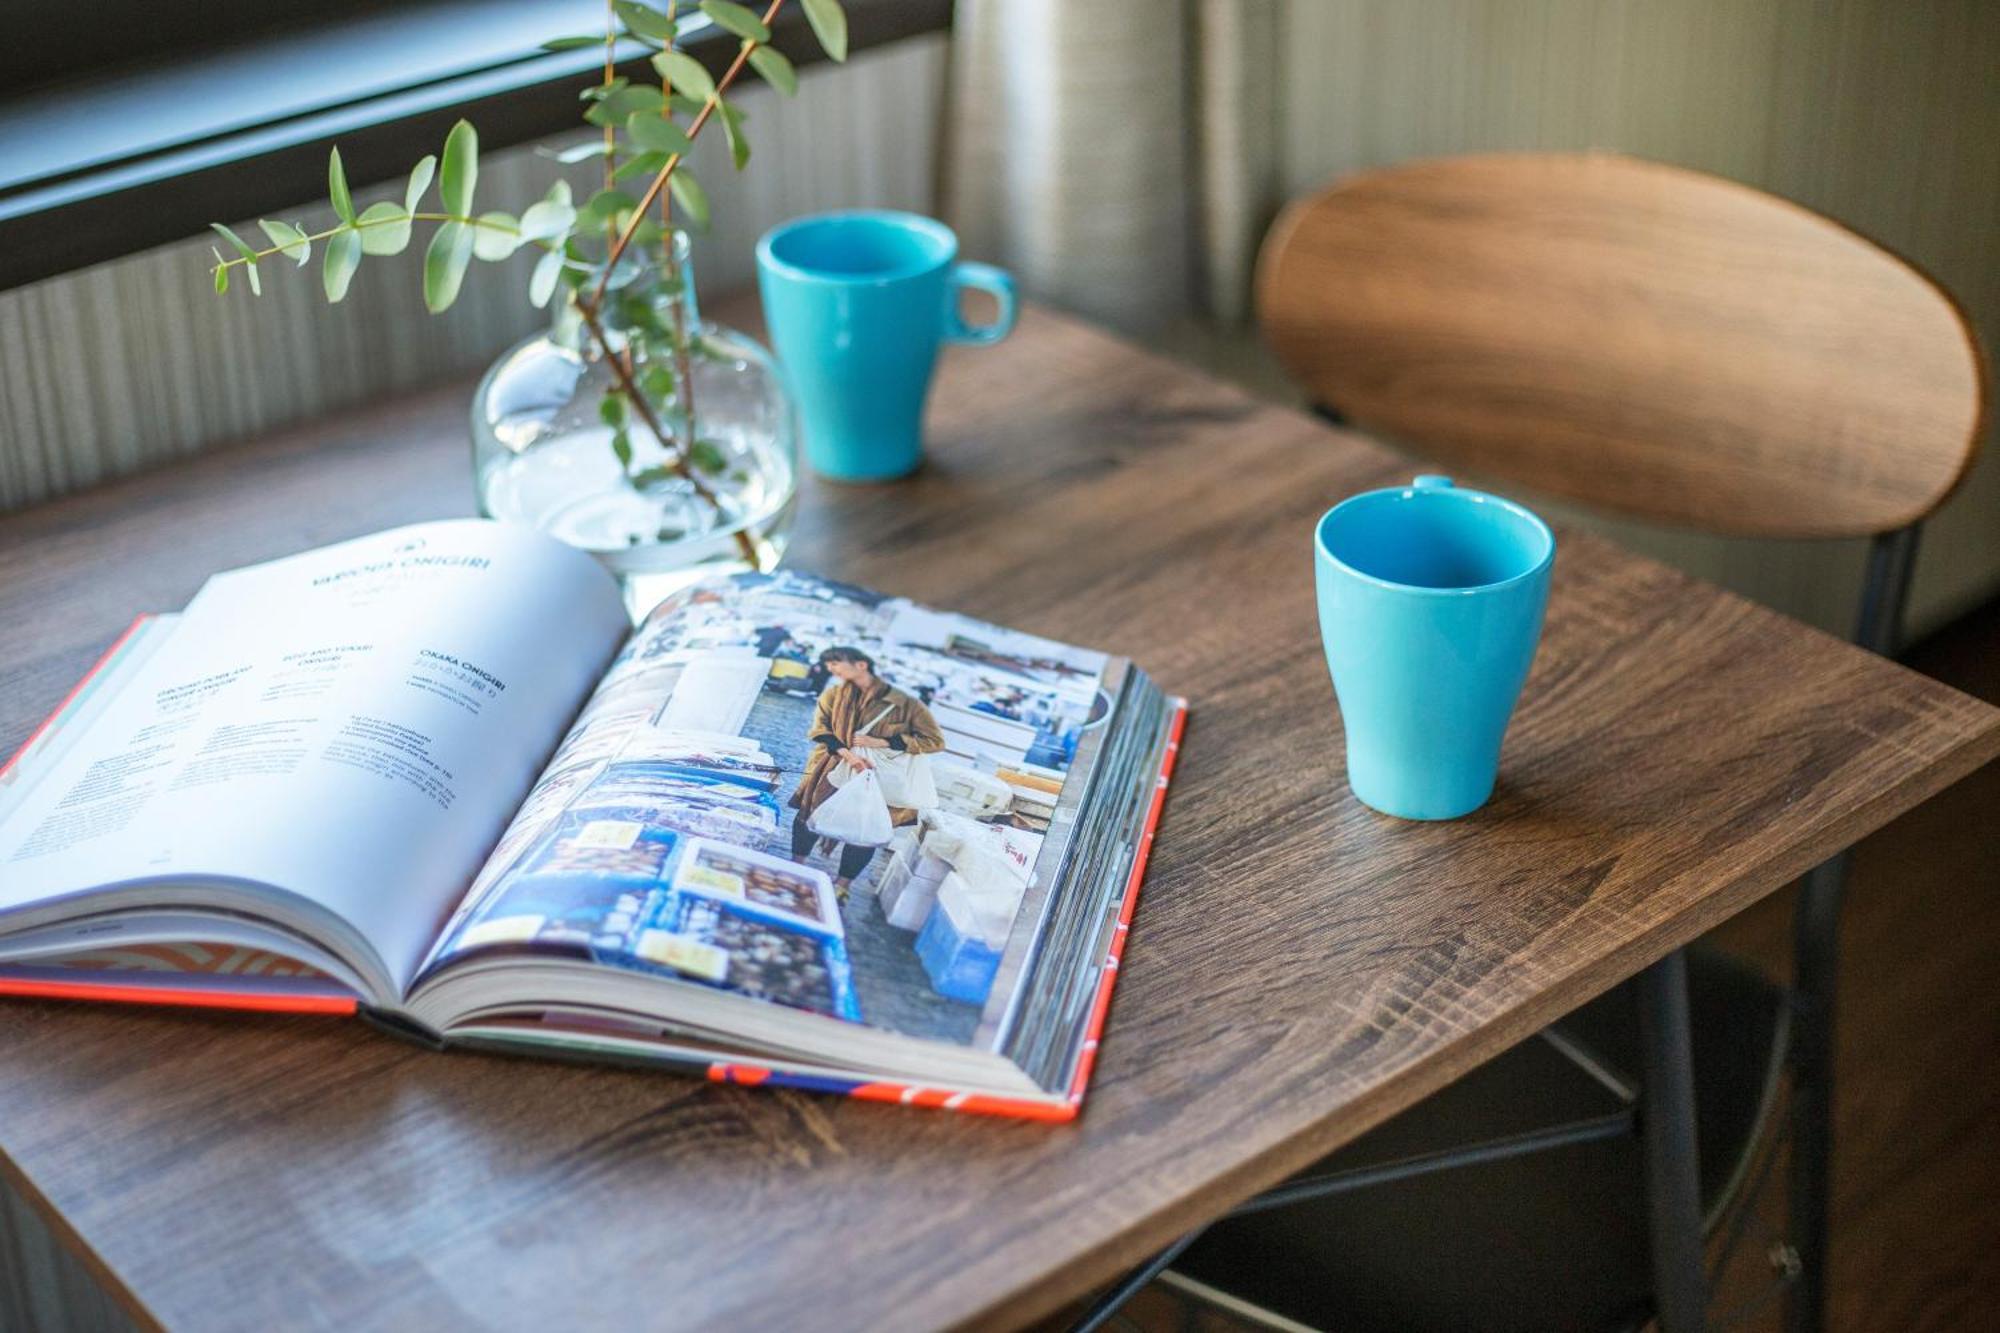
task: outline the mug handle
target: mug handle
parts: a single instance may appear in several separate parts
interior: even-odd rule
[[[971,261],[955,263],[949,275],[945,335],[948,340],[976,345],[990,345],[1003,339],[1014,327],[1018,315],[1016,289],[1011,275],[997,266]],[[965,287],[992,294],[998,305],[998,314],[991,324],[969,325],[960,313],[959,296]]]

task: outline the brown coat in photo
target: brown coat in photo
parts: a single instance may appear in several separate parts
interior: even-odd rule
[[[815,747],[790,804],[807,816],[836,791],[830,778],[842,760],[824,741],[829,737],[841,747],[849,747],[858,731],[867,725],[869,734],[890,743],[892,750],[913,755],[937,753],[945,749],[943,734],[929,710],[918,699],[876,678],[865,697],[854,685],[836,681],[820,694],[809,732]],[[889,806],[892,821],[899,826],[914,823],[918,813],[910,808]],[[886,709],[890,711],[877,722],[872,721]]]

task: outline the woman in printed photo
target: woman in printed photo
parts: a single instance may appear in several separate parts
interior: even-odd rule
[[[841,646],[826,649],[818,659],[833,679],[818,699],[808,734],[813,746],[803,777],[790,802],[797,811],[792,827],[792,858],[803,864],[817,836],[808,825],[813,811],[837,791],[831,778],[840,764],[858,773],[873,766],[870,755],[886,751],[912,755],[932,754],[945,749],[941,730],[926,705],[876,675],[873,659],[857,648]],[[877,849],[839,843],[839,860],[834,885],[840,901],[844,904],[853,880],[864,872]],[[916,822],[917,810],[890,805],[891,822],[900,826]]]

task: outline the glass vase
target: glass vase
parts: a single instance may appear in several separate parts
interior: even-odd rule
[[[471,415],[475,476],[481,512],[492,518],[528,524],[591,553],[619,578],[635,620],[680,588],[710,574],[774,568],[782,557],[795,511],[798,435],[796,414],[770,353],[746,333],[700,318],[685,236],[675,235],[672,281],[657,288],[672,305],[671,328],[685,330],[684,347],[656,349],[604,323],[611,353],[583,326],[574,305],[559,305],[551,329],[516,344],[493,365],[476,389]],[[605,399],[629,383],[646,401],[607,413]],[[609,355],[618,355],[627,375],[618,376]],[[617,440],[621,414],[626,458]],[[623,297],[614,290],[607,311]]]

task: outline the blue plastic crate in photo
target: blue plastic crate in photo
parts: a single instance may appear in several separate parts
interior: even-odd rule
[[[916,940],[915,949],[935,991],[946,998],[983,1006],[997,974],[1002,953],[955,920],[942,899],[935,904]]]
[[[643,811],[613,810],[588,814],[568,813],[525,856],[510,875],[505,895],[516,900],[552,895],[562,898],[600,899],[621,892],[642,891],[672,874],[680,838],[674,831],[646,822]]]

